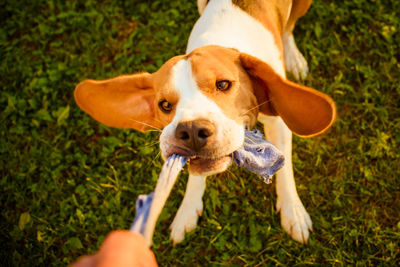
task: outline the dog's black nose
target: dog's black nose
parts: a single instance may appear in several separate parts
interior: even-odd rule
[[[215,128],[213,123],[208,120],[204,119],[189,121],[182,122],[178,124],[176,128],[175,135],[176,139],[182,142],[183,145],[193,151],[197,152],[203,147],[207,144],[207,139],[214,134],[214,130]]]

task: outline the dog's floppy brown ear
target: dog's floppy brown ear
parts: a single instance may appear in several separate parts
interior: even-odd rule
[[[242,53],[240,57],[242,65],[249,75],[256,79],[264,90],[274,110],[284,121],[291,131],[300,136],[307,137],[314,136],[324,132],[332,125],[336,117],[336,108],[333,100],[328,96],[314,89],[297,84],[286,79],[277,74],[269,65],[258,59],[247,54]]]
[[[148,73],[142,73],[131,75],[119,76],[111,79],[99,81],[91,80],[86,80],[78,84],[74,93],[75,100],[79,107],[98,121],[110,127],[123,128],[133,128],[143,132],[154,128],[158,129],[163,126],[155,119],[155,92],[153,88],[152,75]]]

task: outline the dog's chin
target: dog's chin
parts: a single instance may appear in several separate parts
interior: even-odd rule
[[[207,176],[219,173],[224,171],[229,167],[232,162],[232,159],[230,155],[228,155],[218,158],[210,158],[194,157],[189,159],[189,173],[193,175],[206,176]]]

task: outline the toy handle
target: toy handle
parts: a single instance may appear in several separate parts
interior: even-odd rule
[[[137,232],[144,236],[145,227],[146,225],[151,206],[154,197],[154,193],[153,192],[147,195],[143,194],[144,195],[139,195],[136,202],[136,216],[132,225],[130,229],[130,231]]]

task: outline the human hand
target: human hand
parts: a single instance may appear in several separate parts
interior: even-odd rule
[[[89,256],[82,256],[74,263],[69,267],[120,267],[124,266],[137,267],[151,267],[158,266],[154,254],[147,246],[144,237],[138,233],[125,230],[117,230],[108,234],[101,246],[99,251]]]

